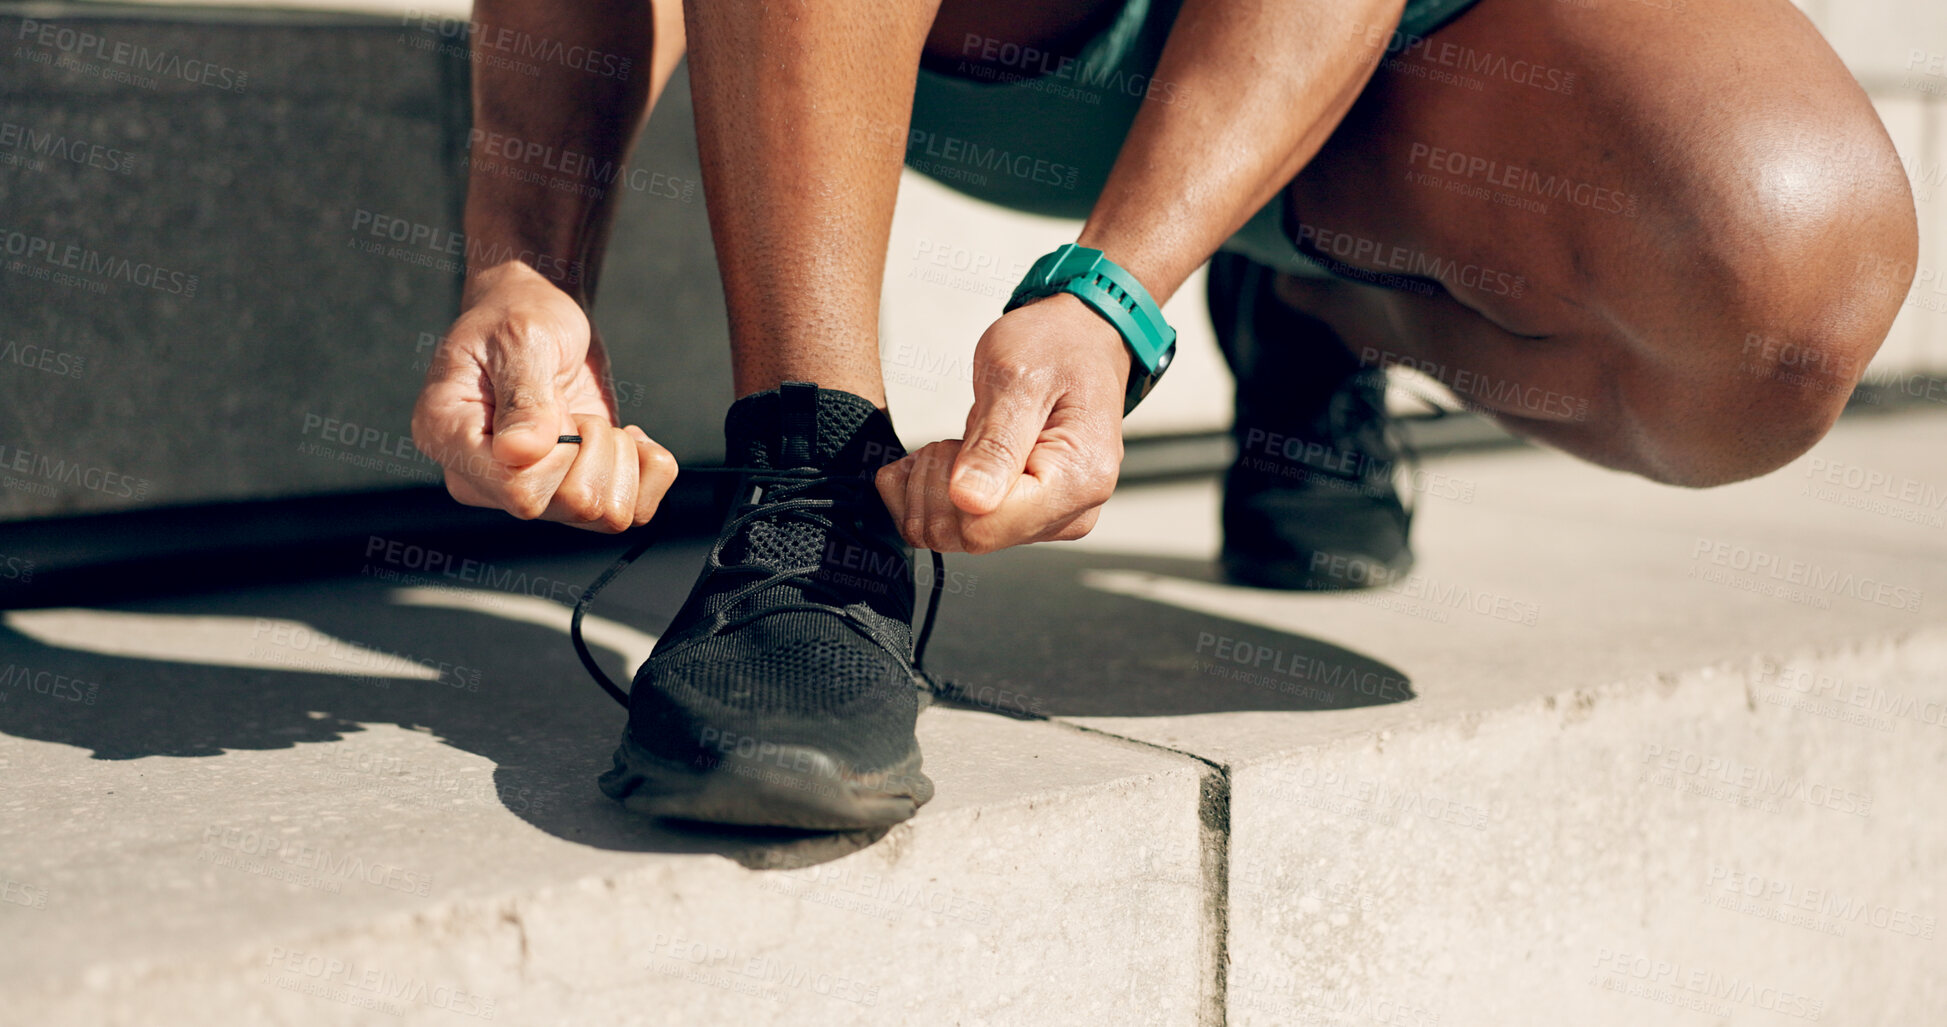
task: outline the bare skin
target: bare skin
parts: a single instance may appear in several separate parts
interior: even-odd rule
[[[461,314],[437,349],[412,418],[415,443],[443,465],[448,491],[461,502],[611,533],[648,522],[676,474],[675,459],[637,426],[618,427],[606,352],[588,320],[616,195],[591,177],[588,190],[563,190],[524,180],[526,143],[578,154],[593,165],[622,163],[682,52],[680,20],[642,0],[584,0],[556,5],[532,5],[513,0],[477,0],[475,30],[501,31],[577,45],[633,62],[626,77],[549,64],[537,79],[482,59],[474,83],[476,112],[465,221],[469,261]],[[557,445],[558,436],[577,434],[581,445]]]
[[[1290,0],[1257,6],[1186,0],[1156,74],[1195,102],[1146,105],[1078,242],[1103,249],[1162,301],[1278,189],[1324,250],[1348,238],[1347,264],[1392,272],[1373,252],[1413,254],[1429,279],[1419,291],[1286,278],[1279,293],[1372,361],[1423,365],[1516,430],[1597,462],[1674,484],[1707,485],[1765,474],[1821,438],[1889,327],[1905,289],[1884,268],[1912,268],[1918,243],[1911,198],[1882,127],[1844,67],[1786,0],[1692,2],[1683,15],[1641,4],[1484,0],[1433,40],[1576,76],[1569,90],[1489,74],[1476,89],[1409,72],[1414,61],[1437,73],[1442,59],[1422,48],[1375,72],[1404,0]],[[826,0],[784,9],[693,4],[686,14],[705,178],[729,306],[739,395],[802,378],[881,402],[876,302],[916,68],[923,56],[950,57],[968,32],[1066,53],[1098,25],[1115,0],[932,6]],[[976,398],[963,439],[933,444],[881,472],[880,493],[912,544],[973,552],[1085,534],[1115,484],[1127,351],[1108,324],[1071,297],[1056,296],[999,318],[975,351]],[[540,453],[550,410],[598,416],[587,396],[604,363],[578,312],[585,299],[518,266],[488,268],[469,280],[469,307],[451,338],[485,339],[432,375],[414,422],[421,445],[481,445],[479,404],[549,395],[506,424],[492,406],[492,456],[519,470],[497,492],[449,469],[449,486],[460,499],[607,528],[646,515],[669,481],[655,460],[640,460],[630,492],[620,446],[588,468],[605,489],[570,487],[588,455]],[[577,148],[615,146],[639,126],[649,96],[564,83],[500,84],[481,66],[481,119]],[[469,241],[493,237],[593,262],[606,213],[538,207],[515,187],[469,196]],[[683,41],[660,4],[650,33],[614,26],[616,12],[524,14],[545,32],[588,31],[672,65]],[[1822,388],[1778,376],[1785,344],[1819,353]],[[1536,208],[1507,203],[1529,172],[1571,185]],[[1518,295],[1483,286],[1483,268],[1523,282]]]

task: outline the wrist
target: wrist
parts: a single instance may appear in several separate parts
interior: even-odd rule
[[[1114,397],[1122,397],[1133,369],[1132,355],[1116,328],[1072,294],[1061,293],[1033,300],[1003,315],[1002,324],[1011,323],[1040,341],[1032,364],[1044,368],[1068,386],[1088,383]]]
[[[585,308],[590,304],[600,251],[591,249],[585,241],[584,211],[554,210],[539,204],[529,206],[517,198],[487,194],[470,195],[464,223],[464,250],[466,274],[463,297],[473,295],[481,284],[509,277],[516,264],[571,296]]]
[[[578,286],[560,281],[544,273],[535,262],[517,257],[492,262],[468,263],[460,305],[462,311],[512,291],[531,289],[547,290],[557,293],[586,310],[587,304]]]
[[[1067,294],[1108,324],[1126,347],[1126,356],[1116,362],[1124,387],[1123,415],[1130,414],[1157,382],[1175,355],[1177,334],[1141,282],[1099,249],[1068,243],[1038,259],[1008,300],[1009,311],[1028,302]]]

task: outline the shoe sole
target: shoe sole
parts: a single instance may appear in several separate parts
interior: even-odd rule
[[[933,784],[921,771],[921,755],[916,742],[904,757],[888,769],[862,774],[844,772],[836,760],[813,747],[780,746],[759,756],[722,755],[708,768],[668,761],[648,753],[625,734],[613,758],[613,767],[597,781],[603,793],[631,810],[652,816],[727,825],[841,831],[888,827],[911,818],[933,795]]]

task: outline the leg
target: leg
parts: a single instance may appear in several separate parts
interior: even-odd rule
[[[1487,0],[1382,68],[1335,134],[1287,192],[1296,232],[1348,263],[1386,274],[1411,269],[1438,284],[1421,292],[1291,278],[1279,282],[1285,299],[1330,324],[1357,355],[1424,367],[1513,429],[1599,463],[1674,484],[1705,486],[1761,475],[1795,458],[1827,431],[1896,314],[1906,283],[1884,280],[1880,267],[1913,267],[1918,238],[1910,191],[1890,143],[1862,91],[1810,24],[1785,0],[1691,4],[1681,15],[1650,5],[1605,2],[1593,8],[1547,0]],[[1435,77],[1458,70],[1481,88]]]
[[[793,17],[751,6],[687,3],[686,8],[699,142],[730,320],[736,392],[742,397],[792,379],[816,381],[885,404],[877,341],[879,293],[921,50],[951,55],[970,31],[1003,36],[1057,52],[1084,39],[1103,0],[1075,0],[1066,4],[948,4],[936,20],[934,3],[892,6],[846,1],[812,4]]]
[[[890,5],[845,1],[804,6],[791,15],[757,5],[685,3],[698,134],[709,209],[727,300],[737,392],[741,397],[792,379],[811,380],[885,405],[877,351],[878,297],[921,46],[934,12],[931,4]]]

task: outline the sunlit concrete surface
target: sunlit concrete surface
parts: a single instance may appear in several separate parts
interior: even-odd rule
[[[92,609],[12,611],[0,636],[0,973],[10,1023],[261,1023],[465,1023],[468,1013],[508,1023],[1397,1024],[1923,1022],[1947,1007],[1935,957],[1947,851],[1947,647],[1939,607],[1947,598],[1947,416],[1919,413],[1848,420],[1810,455],[1767,479],[1704,493],[1663,488],[1531,449],[1436,459],[1423,464],[1414,573],[1375,591],[1303,596],[1234,589],[1213,577],[1216,488],[1203,482],[1124,489],[1087,542],[950,560],[931,664],[950,684],[920,725],[937,800],[884,836],[819,838],[681,830],[635,819],[593,788],[624,718],[576,665],[559,601],[601,569],[600,556],[496,561],[468,580],[426,571],[426,556],[369,544],[345,552],[342,578]],[[700,543],[657,549],[599,600],[589,635],[614,674],[640,658],[692,580]]]

